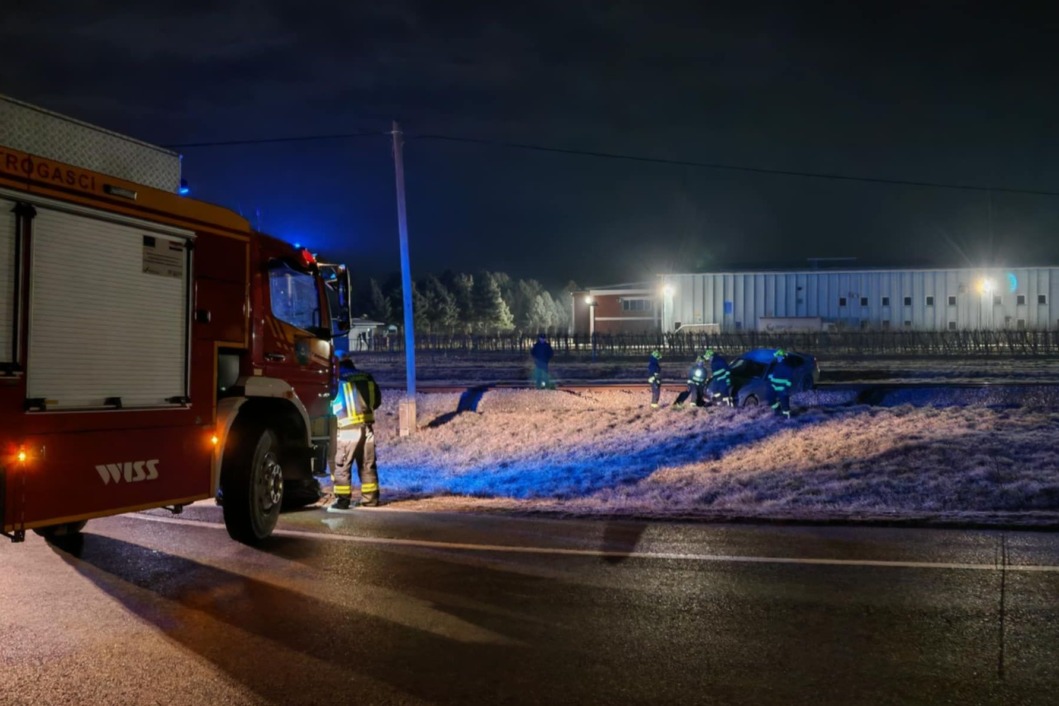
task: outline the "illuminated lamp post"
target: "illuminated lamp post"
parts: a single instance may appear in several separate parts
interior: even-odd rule
[[[659,332],[665,334],[666,314],[667,310],[671,310],[672,299],[676,289],[671,284],[665,284],[662,288],[661,292],[663,297],[659,325]]]
[[[982,310],[984,309],[987,301],[991,302],[992,298],[992,294],[995,289],[995,282],[990,278],[986,277],[980,282],[979,287],[982,297],[980,301],[979,314],[979,330],[982,330],[983,318]]]
[[[592,350],[592,360],[595,361],[596,357],[596,346],[594,325],[595,319],[595,308],[597,304],[596,300],[590,295],[585,297],[585,302],[589,309],[590,327],[589,333]]]

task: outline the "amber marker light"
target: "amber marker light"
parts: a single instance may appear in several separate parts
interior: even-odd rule
[[[28,456],[24,449],[20,449],[17,453],[17,460],[21,463],[23,463],[27,460]]]

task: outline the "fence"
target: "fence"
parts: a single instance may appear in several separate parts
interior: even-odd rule
[[[574,358],[619,358],[641,356],[656,348],[672,354],[689,356],[710,348],[732,355],[754,348],[784,348],[828,356],[1059,356],[1059,331],[1035,331],[1003,330],[999,331],[952,331],[938,332],[888,331],[788,333],[784,334],[752,332],[728,333],[704,333],[560,335],[549,338],[556,355]],[[446,356],[457,356],[485,354],[502,357],[528,354],[537,336],[515,333],[487,334],[417,335],[416,352]],[[392,336],[388,340],[376,339],[372,353],[404,353],[404,337]]]

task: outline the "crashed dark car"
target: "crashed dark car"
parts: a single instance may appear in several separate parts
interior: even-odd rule
[[[769,387],[768,376],[776,363],[775,348],[758,348],[746,352],[731,362],[729,366],[733,388],[733,396],[736,406],[751,406],[763,403],[767,400]],[[797,352],[787,352],[787,360],[794,371],[791,390],[792,394],[813,389],[819,380],[819,367],[813,355]]]

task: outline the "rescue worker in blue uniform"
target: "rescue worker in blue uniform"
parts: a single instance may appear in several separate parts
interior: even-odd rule
[[[707,389],[710,402],[716,404],[725,404],[729,406],[733,406],[731,376],[726,359],[720,354],[708,348],[703,356],[709,365],[710,373]]]
[[[708,375],[706,364],[702,356],[698,356],[688,372],[687,389],[678,396],[673,406],[678,408],[682,407],[687,399],[693,394],[695,395],[695,406],[700,407],[705,406],[705,398],[704,394],[705,386]]]
[[[539,389],[549,388],[553,387],[548,370],[549,363],[553,355],[553,351],[552,347],[544,334],[540,334],[537,341],[531,349],[531,356],[534,362],[534,386]]]
[[[794,374],[793,368],[787,361],[787,355],[785,349],[777,349],[774,354],[775,362],[768,376],[769,387],[767,391],[769,403],[776,415],[781,415],[789,419],[791,415],[790,408],[790,398]]]
[[[659,405],[662,377],[660,361],[662,357],[661,351],[656,349],[651,353],[648,364],[648,371],[649,375],[648,380],[651,391],[651,407],[656,410]]]
[[[341,361],[339,368],[339,382],[332,408],[338,427],[332,477],[336,499],[329,509],[346,510],[350,508],[352,495],[351,476],[352,465],[356,462],[360,484],[360,500],[357,507],[373,507],[379,505],[380,497],[376,457],[375,438],[373,430],[374,412],[381,404],[381,392],[374,378],[368,373],[356,370],[352,360],[346,358]]]

